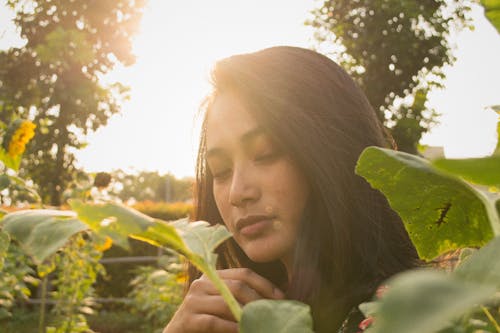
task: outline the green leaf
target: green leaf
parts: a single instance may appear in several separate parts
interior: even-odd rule
[[[10,156],[3,148],[0,148],[0,161],[4,163],[6,167],[12,169],[16,171],[18,171],[20,165],[21,159],[21,155],[19,155],[15,157]]]
[[[313,332],[313,323],[309,306],[305,304],[295,301],[261,300],[248,303],[243,309],[243,314],[239,325],[241,333],[251,333],[255,332],[264,333],[304,333]]]
[[[500,237],[497,237],[483,247],[466,258],[455,270],[453,274],[465,281],[473,282],[484,285],[490,285],[500,290]]]
[[[7,174],[1,174],[0,177],[0,191],[8,187],[10,184],[11,183],[10,178]]]
[[[450,325],[451,321],[465,313],[476,305],[492,299],[495,291],[495,287],[464,281],[454,276],[437,271],[423,270],[415,270],[400,274],[388,281],[388,290],[381,299],[373,328],[367,331],[371,333],[403,332],[408,333],[436,332]]]
[[[421,259],[431,259],[445,252],[462,247],[482,246],[493,238],[497,215],[492,204],[478,192],[469,185],[460,179],[444,173],[436,169],[426,160],[410,154],[374,147],[368,147],[360,156],[356,169],[356,173],[362,176],[375,188],[381,191],[387,198],[392,208],[400,215]]]
[[[147,230],[141,233],[137,234],[130,235],[132,238],[144,241],[158,247],[166,246],[186,256],[189,251],[175,228],[169,223],[159,220],[155,220],[153,224],[147,228]]]
[[[217,256],[214,251],[223,241],[231,237],[231,235],[225,227],[221,225],[217,225],[211,226],[208,222],[202,221],[198,221],[189,223],[187,219],[179,219],[171,224],[176,228],[187,247],[191,252],[196,254],[202,258],[210,266],[215,267],[217,258]]]
[[[500,0],[481,0],[481,4],[484,6],[485,10],[485,15],[497,30],[500,34]]]
[[[5,257],[6,257],[6,253],[10,243],[10,238],[8,234],[2,230],[0,228],[0,271],[2,270]]]
[[[432,162],[433,165],[439,169],[462,177],[466,180],[478,184],[500,187],[500,155],[494,155],[489,157],[481,158],[455,159],[438,159]]]
[[[88,226],[77,219],[74,212],[54,210],[26,210],[7,214],[2,220],[3,230],[9,233],[12,238],[19,242],[20,246],[27,254],[31,256],[37,265],[42,263],[45,259],[65,245],[69,238],[76,233],[88,229]]]
[[[211,280],[219,291],[226,302],[235,318],[239,320],[241,316],[241,308],[225,283],[221,280],[216,271],[216,263],[217,255],[212,252],[225,240],[232,236],[223,225],[218,225],[211,226],[208,222],[202,221],[188,222],[188,219],[183,219],[168,223],[160,220],[155,220],[154,224],[147,228],[147,230],[141,233],[131,235],[131,237],[148,242],[157,246],[166,246],[172,248],[184,256]]]
[[[158,220],[144,232],[131,235],[131,237],[145,241],[152,244],[170,247],[184,255],[195,264],[202,263],[212,267],[215,267],[217,257],[214,251],[224,240],[228,239],[231,235],[224,226],[220,225],[211,226],[208,222],[202,221],[188,222],[188,219],[181,219],[176,221],[168,223],[164,221]]]
[[[84,203],[79,200],[70,200],[69,204],[73,210],[77,213],[79,219],[88,225],[91,229],[100,234],[108,236],[112,239],[114,243],[126,249],[130,249],[128,238],[129,234],[139,234],[148,228],[153,222],[152,218],[133,209],[117,203]]]
[[[370,301],[372,302],[364,302],[360,304],[359,305],[358,307],[365,317],[374,316],[378,311],[380,302],[374,301]]]

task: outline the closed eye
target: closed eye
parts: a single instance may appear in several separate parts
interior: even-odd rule
[[[276,152],[271,152],[267,153],[259,154],[254,157],[254,161],[259,162],[268,162],[273,161],[280,155]]]
[[[217,170],[211,173],[214,180],[220,181],[224,180],[229,177],[231,173],[231,169],[224,169],[220,170]]]

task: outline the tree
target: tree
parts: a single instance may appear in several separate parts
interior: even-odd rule
[[[137,174],[128,174],[121,170],[114,170],[111,175],[114,183],[119,185],[116,191],[119,198],[125,201],[132,199],[139,201],[166,201],[171,202],[192,200],[192,188],[194,180],[190,177],[179,179],[171,174],[166,174],[162,175],[154,171],[142,171]]]
[[[145,0],[8,0],[7,4],[16,11],[15,22],[26,44],[19,48],[12,48],[0,54],[0,117],[7,120],[16,117],[32,119],[37,125],[36,135],[25,157],[24,172],[38,184],[43,201],[58,206],[61,202],[61,193],[74,176],[76,171],[73,152],[85,145],[83,138],[87,133],[105,125],[110,116],[119,112],[122,101],[127,97],[127,88],[117,83],[105,87],[99,80],[118,63],[129,65],[135,61],[131,51],[131,38],[137,30]]]
[[[448,36],[453,29],[460,29],[468,25],[467,13],[470,9],[470,3],[466,0],[329,0],[313,11],[313,18],[306,23],[315,28],[315,37],[318,42],[317,47],[324,52],[329,53],[352,75],[367,95],[370,102],[378,114],[380,120],[388,127],[400,150],[416,154],[418,141],[434,122],[436,113],[426,106],[427,92],[434,87],[441,87],[444,76],[442,69],[443,65],[453,63],[454,59]]]

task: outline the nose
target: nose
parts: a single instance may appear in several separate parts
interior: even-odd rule
[[[251,169],[252,168],[240,167],[235,167],[233,171],[229,196],[229,200],[232,205],[238,207],[244,206],[249,203],[256,201],[260,197],[260,192],[257,179],[255,179],[254,174]]]

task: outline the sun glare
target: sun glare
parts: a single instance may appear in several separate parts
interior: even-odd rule
[[[134,52],[137,57],[136,63],[128,68],[119,67],[106,80],[120,80],[131,87],[131,100],[125,105],[121,116],[114,117],[107,126],[89,137],[89,147],[78,154],[87,169],[95,171],[121,167],[126,168],[156,170],[182,176],[194,174],[194,163],[198,133],[195,116],[203,98],[209,91],[208,77],[210,68],[216,60],[232,54],[253,51],[265,47],[281,44],[308,47],[311,31],[303,25],[312,4],[306,1],[262,1],[252,2],[221,0],[207,2],[193,1],[172,1],[150,0],[145,10],[140,33],[135,37]],[[287,20],[280,19],[285,7]]]
[[[198,133],[195,116],[203,98],[209,91],[208,74],[211,67],[217,59],[237,53],[248,52],[275,45],[311,46],[312,30],[303,24],[316,2],[276,0],[239,1],[229,0],[197,1],[192,0],[176,1],[150,0],[145,10],[140,33],[135,37],[134,52],[137,56],[136,64],[128,68],[119,67],[106,79],[121,81],[131,87],[131,99],[123,108],[122,115],[113,117],[108,125],[89,137],[89,146],[77,155],[82,164],[88,171],[100,171],[114,169],[156,170],[162,172],[170,172],[178,176],[193,175]],[[433,92],[430,103],[441,115],[441,123],[423,138],[422,143],[433,146],[444,146],[445,154],[450,157],[480,156],[490,154],[496,143],[495,125],[498,117],[494,112],[485,110],[488,105],[500,104],[500,95],[493,79],[500,76],[500,67],[496,59],[500,59],[500,38],[484,17],[482,12],[476,8],[474,13],[476,29],[472,32],[463,32],[457,39],[457,63],[447,70],[446,89]]]

